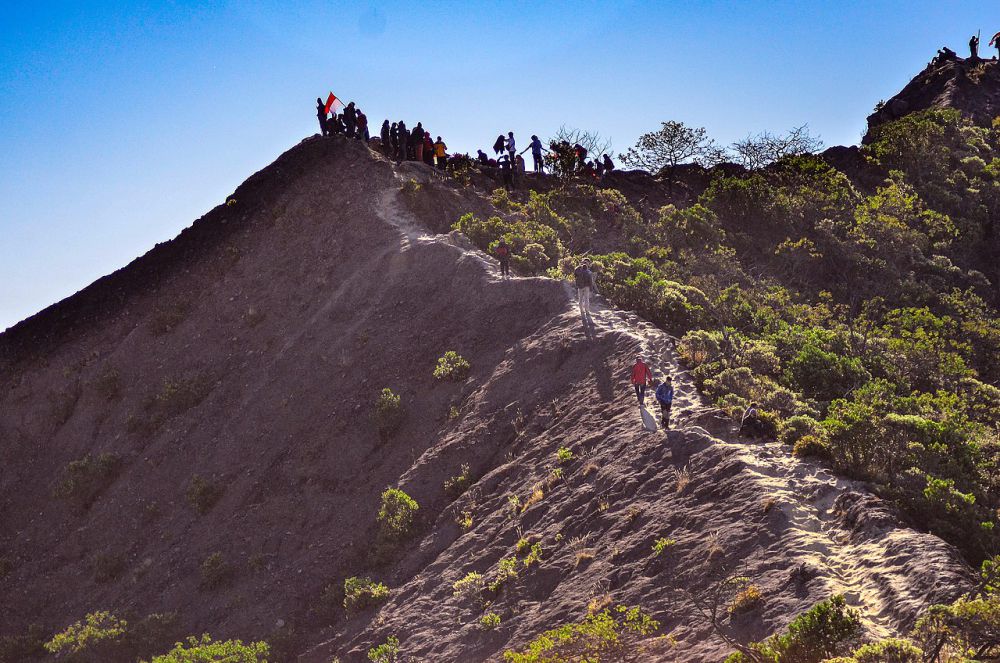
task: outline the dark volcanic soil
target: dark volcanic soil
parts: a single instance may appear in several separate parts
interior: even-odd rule
[[[281,632],[308,661],[364,661],[366,648],[396,634],[407,661],[490,661],[548,628],[583,617],[594,597],[642,606],[662,623],[660,637],[649,642],[647,660],[716,661],[729,651],[686,601],[684,590],[702,595],[720,572],[731,568],[751,577],[764,593],[762,608],[726,627],[739,638],[761,639],[833,592],[843,592],[877,634],[898,633],[926,604],[951,599],[964,588],[969,573],[949,545],[904,527],[861,487],[791,458],[781,447],[738,444],[728,423],[711,418],[675,359],[670,338],[630,314],[601,308],[592,330],[581,324],[564,283],[542,278],[499,281],[493,263],[455,237],[427,233],[467,210],[489,210],[484,198],[421,165],[392,166],[359,143],[335,138],[307,140],[251,179],[179,238],[0,336],[0,524],[0,553],[13,567],[0,581],[0,635],[18,634],[36,622],[51,632],[98,608],[137,615],[176,610],[183,632],[250,639]],[[491,575],[522,536],[541,544],[541,562],[519,570],[489,608],[503,620],[493,632],[478,627],[482,606],[453,597],[452,584],[472,570]],[[637,350],[677,378],[676,426],[667,434],[639,410],[625,378]],[[373,560],[379,494],[388,486],[401,487],[419,502],[419,533],[385,565]],[[393,592],[385,605],[349,617],[323,603],[323,588],[356,574],[385,581]],[[109,478],[78,500],[54,497],[69,461],[104,452],[120,459]],[[386,385],[401,395],[408,417],[390,440],[380,440],[370,419],[372,403]],[[454,349],[471,361],[471,376],[462,383],[439,383],[431,376],[437,359]],[[201,514],[185,496],[195,474],[225,492]],[[216,588],[204,587],[200,565],[218,551],[228,570]],[[473,487],[453,501],[442,487],[467,463]],[[422,183],[417,200],[404,203],[401,183],[412,178]],[[660,536],[676,540],[661,555],[651,549]],[[556,460],[560,446],[575,454],[567,463]],[[468,528],[455,523],[462,511],[472,518]]]

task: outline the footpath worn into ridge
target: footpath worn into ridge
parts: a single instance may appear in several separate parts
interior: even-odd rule
[[[21,633],[34,622],[54,631],[98,608],[133,614],[176,611],[186,632],[248,639],[293,632],[303,662],[365,661],[367,649],[394,634],[409,661],[494,661],[544,630],[585,616],[590,602],[640,605],[662,624],[645,660],[715,661],[732,651],[691,605],[725,569],[750,577],[763,591],[762,608],[725,628],[742,641],[764,638],[819,601],[842,592],[874,636],[900,633],[930,603],[952,600],[967,587],[970,574],[951,545],[906,527],[861,485],[837,477],[817,464],[794,459],[779,445],[743,444],[699,397],[673,351],[673,339],[634,315],[597,303],[592,326],[582,323],[567,283],[541,278],[500,279],[494,262],[458,236],[431,232],[464,212],[491,213],[486,198],[421,164],[394,165],[353,140],[316,138],[290,150],[176,239],[0,336],[0,462],[0,554],[14,563],[0,583],[0,635]],[[541,563],[519,569],[488,609],[502,617],[496,630],[481,629],[482,606],[453,595],[452,584],[472,571],[491,577],[522,536],[541,546]],[[386,565],[373,561],[379,495],[386,486],[399,486],[419,502],[418,534]],[[637,351],[674,378],[678,393],[670,432],[639,410],[626,378]],[[120,459],[118,470],[84,505],[52,497],[66,464],[87,454],[111,453]],[[392,588],[388,602],[353,616],[328,608],[323,589],[353,575],[370,576]],[[399,431],[383,442],[369,419],[371,404],[386,385],[401,395],[408,415]],[[430,373],[446,349],[469,358],[473,371],[463,384],[437,383]],[[195,511],[184,496],[194,474],[225,490],[206,514]],[[205,588],[198,569],[214,551],[225,559],[229,574],[220,587]],[[442,487],[467,464],[474,482],[455,500]],[[96,559],[119,559],[122,567],[111,579],[93,573]],[[651,549],[661,536],[675,541],[658,556]],[[556,461],[561,446],[574,453],[566,464]]]

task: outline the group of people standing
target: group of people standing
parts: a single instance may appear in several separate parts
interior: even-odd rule
[[[432,140],[431,135],[419,121],[412,129],[408,129],[404,121],[400,120],[391,124],[388,119],[383,122],[380,132],[381,149],[386,156],[394,159],[398,162],[407,161],[421,161],[444,171],[448,160],[448,149],[441,136],[437,136],[436,140]]]
[[[345,106],[342,113],[329,113],[326,106],[321,98],[317,98],[317,116],[323,136],[334,135],[345,135],[349,138],[355,138],[366,141],[370,139],[367,116],[352,102]]]

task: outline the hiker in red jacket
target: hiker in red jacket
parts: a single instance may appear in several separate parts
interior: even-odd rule
[[[505,240],[501,238],[496,250],[496,255],[500,264],[501,276],[503,278],[510,279],[510,263],[511,251],[510,247]]]
[[[632,368],[631,381],[636,393],[640,407],[644,405],[644,398],[646,387],[652,380],[652,374],[648,366],[643,361],[641,355],[637,355],[635,363]]]

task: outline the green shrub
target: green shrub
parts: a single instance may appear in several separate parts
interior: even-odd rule
[[[782,423],[779,435],[779,441],[787,445],[792,446],[801,438],[808,435],[817,436],[822,435],[823,430],[820,422],[812,417],[804,415],[797,415],[789,418]]]
[[[381,541],[391,544],[399,543],[410,535],[414,522],[416,512],[419,508],[418,503],[402,490],[394,488],[388,488],[381,494],[381,506],[377,516],[377,520],[379,524],[379,534]]]
[[[369,607],[386,601],[389,596],[389,589],[385,584],[376,582],[366,577],[349,577],[344,580],[344,591],[343,608],[349,612],[359,612]]]
[[[787,633],[774,635],[762,642],[749,644],[749,648],[763,660],[772,663],[817,663],[839,655],[861,632],[862,628],[859,614],[855,610],[848,608],[843,597],[838,595],[816,605],[790,622]],[[752,659],[737,651],[726,659],[726,663],[751,663]]]
[[[215,552],[208,556],[202,563],[200,567],[200,586],[204,589],[214,589],[229,583],[232,579],[234,574],[234,570],[225,560],[221,552]]]
[[[469,362],[455,351],[449,350],[443,356],[438,359],[436,368],[433,373],[433,377],[438,380],[447,380],[455,382],[460,382],[464,380],[468,377],[471,366]]]
[[[59,498],[64,499],[82,508],[86,508],[113,482],[117,475],[121,464],[120,459],[115,454],[103,453],[95,457],[89,454],[80,459],[72,461],[65,468],[61,479],[54,490],[54,495]]]
[[[485,579],[483,575],[477,572],[469,572],[462,578],[453,584],[453,596],[463,601],[480,601],[482,597],[482,592],[485,586]]]
[[[192,476],[191,480],[185,493],[186,500],[189,504],[198,514],[203,515],[208,513],[224,493],[224,488],[209,481],[196,474]]]
[[[84,654],[98,660],[112,650],[114,644],[126,634],[127,622],[106,611],[97,611],[86,615],[84,619],[73,624],[54,636],[43,646],[49,653],[65,657],[76,657]]]
[[[406,415],[401,403],[401,397],[393,392],[389,387],[382,389],[374,407],[372,417],[380,436],[385,439],[398,429]]]
[[[371,663],[397,663],[399,660],[399,640],[394,636],[389,636],[386,640],[386,642],[368,650],[368,658]]]
[[[641,641],[659,630],[659,623],[637,608],[619,605],[612,609],[608,609],[588,616],[580,623],[565,625],[545,632],[531,641],[523,651],[506,650],[502,656],[507,663],[568,663],[580,661],[596,661],[641,660],[642,645]]]
[[[154,656],[149,663],[207,663],[211,662],[240,663],[267,663],[270,649],[267,643],[262,641],[245,644],[240,640],[215,641],[207,634],[203,634],[201,638],[189,637],[185,643],[176,643],[173,649],[162,655]]]
[[[484,630],[494,630],[500,626],[501,622],[500,616],[494,612],[489,612],[483,615],[482,615],[479,621],[480,627]]]
[[[854,651],[850,660],[854,663],[924,663],[923,653],[918,647],[907,641],[895,638],[891,638],[877,642],[866,644]]]
[[[557,460],[560,464],[564,464],[570,462],[574,459],[574,455],[572,451],[565,447],[559,447],[556,453]]]
[[[513,557],[503,558],[499,561],[496,573],[488,585],[488,589],[494,593],[498,592],[509,582],[518,578],[518,568],[517,559]]]
[[[676,544],[676,540],[666,537],[659,537],[654,543],[652,547],[653,556],[660,556],[667,548]]]
[[[820,438],[812,435],[806,435],[795,442],[792,453],[797,457],[812,457],[824,459],[831,459],[831,452],[828,444]]]
[[[470,466],[466,463],[462,463],[459,474],[446,480],[443,486],[446,493],[451,499],[455,499],[465,492],[471,484]]]

